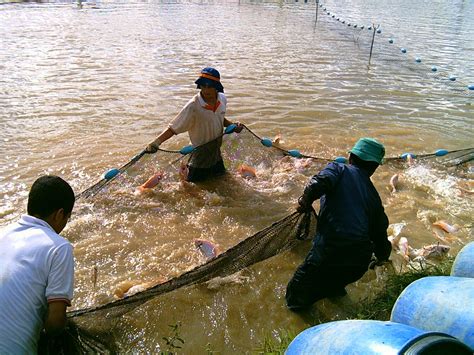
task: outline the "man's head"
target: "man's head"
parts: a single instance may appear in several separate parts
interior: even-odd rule
[[[383,158],[385,154],[385,149],[383,145],[375,139],[371,138],[360,138],[356,143],[350,151],[350,157],[349,159],[350,163],[358,166],[368,171],[369,175],[372,175],[380,164],[382,164]]]
[[[224,88],[220,82],[220,73],[215,69],[211,67],[207,67],[203,69],[202,69],[199,77],[195,82],[196,85],[197,83],[197,88],[200,89],[210,87],[215,88],[217,92],[224,92]]]
[[[45,175],[37,179],[33,184],[30,190],[28,198],[27,211],[28,214],[44,220],[48,222],[58,234],[64,228],[71,214],[75,201],[75,195],[70,185],[58,176]]]

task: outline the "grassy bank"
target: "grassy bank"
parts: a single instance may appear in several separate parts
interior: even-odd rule
[[[427,276],[445,276],[450,274],[451,268],[455,258],[446,258],[437,265],[417,266],[404,273],[395,273],[388,276],[384,290],[370,300],[363,300],[355,307],[353,315],[347,319],[359,319],[388,321],[394,304],[401,292],[410,284],[414,281]],[[293,334],[290,330],[279,333],[279,341],[273,338],[267,337],[255,351],[255,353],[262,354],[283,354],[289,344],[297,334]]]

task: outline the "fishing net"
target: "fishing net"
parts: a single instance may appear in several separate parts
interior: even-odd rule
[[[83,191],[78,197],[78,218],[97,218],[88,222],[92,229],[101,230],[100,237],[112,230],[123,229],[122,222],[131,223],[143,236],[170,233],[164,226],[162,231],[148,226],[159,215],[161,219],[174,218],[174,223],[182,217],[183,227],[181,231],[174,231],[178,240],[183,233],[185,238],[218,235],[200,224],[196,226],[186,220],[186,215],[192,215],[202,204],[212,208],[217,205],[224,221],[238,209],[245,218],[234,220],[224,227],[233,226],[235,235],[251,235],[246,238],[238,238],[238,243],[220,241],[225,251],[207,261],[191,258],[188,263],[176,268],[177,260],[172,257],[161,259],[159,263],[168,273],[159,281],[134,294],[123,295],[118,299],[105,298],[97,302],[89,300],[81,303],[91,305],[68,313],[69,325],[63,338],[51,340],[42,339],[39,353],[111,353],[119,351],[113,329],[124,315],[158,296],[183,287],[202,283],[217,277],[227,276],[292,248],[302,240],[310,238],[315,234],[316,218],[314,211],[306,214],[294,212],[295,190],[299,193],[309,177],[334,159],[303,154],[299,151],[283,149],[279,136],[274,139],[262,138],[246,127],[239,133],[234,133],[231,126],[223,135],[214,141],[199,147],[186,146],[179,151],[161,149],[155,154],[140,153],[123,166],[106,173],[103,179]],[[412,154],[386,158],[386,164],[403,167],[414,158],[416,162],[423,162],[468,173],[474,154],[473,148],[449,152],[445,151],[416,156]],[[185,181],[188,163],[206,165],[207,159],[212,162],[216,160],[215,149],[220,144],[227,175],[218,178],[222,186],[196,185]],[[251,225],[258,220],[273,221],[264,228],[254,233],[245,233],[252,230],[251,226],[239,227],[246,224]],[[149,246],[135,251],[127,250],[127,254],[138,255],[143,259],[155,253]],[[252,214],[252,208],[255,204],[268,206],[268,213]],[[107,217],[116,216],[118,222],[102,223],[103,211],[107,211]],[[136,238],[130,230],[123,230],[123,235],[130,239]],[[90,254],[97,253],[100,244],[93,244],[90,248]],[[122,249],[132,248],[126,242]],[[132,257],[133,262],[137,263],[138,257]],[[167,250],[173,250],[174,246],[170,244]],[[140,217],[130,219],[133,214]]]

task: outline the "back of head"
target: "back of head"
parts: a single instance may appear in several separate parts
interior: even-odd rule
[[[63,179],[57,176],[46,175],[37,179],[33,184],[30,190],[28,198],[27,211],[29,215],[36,216],[42,218],[46,218],[56,211],[62,208],[66,214],[70,213],[73,208],[75,200],[75,195],[70,185]]]
[[[350,159],[351,163],[360,167],[369,172],[369,175],[372,175],[380,164],[382,164],[383,158],[385,154],[385,150],[384,145],[372,138],[360,138],[354,146],[350,151]]]

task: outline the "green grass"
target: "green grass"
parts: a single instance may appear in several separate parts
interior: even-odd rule
[[[403,273],[389,275],[384,290],[371,301],[362,301],[352,317],[355,319],[380,320],[385,321],[389,320],[392,308],[398,297],[407,286],[418,279],[429,276],[449,276],[454,259],[455,258],[446,258],[437,265],[420,266]]]

